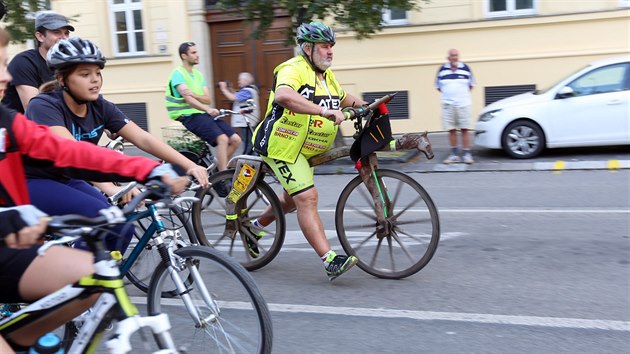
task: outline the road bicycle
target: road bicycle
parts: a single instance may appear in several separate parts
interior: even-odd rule
[[[165,312],[175,319],[178,328],[190,328],[184,333],[177,336],[187,344],[187,349],[196,352],[241,353],[270,353],[272,344],[272,327],[270,314],[263,297],[252,278],[241,265],[213,249],[203,246],[194,246],[197,242],[187,214],[179,205],[186,204],[190,198],[180,198],[179,202],[160,209],[154,204],[148,203],[145,210],[127,213],[127,221],[137,223],[135,237],[120,264],[121,273],[139,289],[148,294],[147,309],[150,314]],[[132,181],[109,199],[113,203],[134,188],[136,183]],[[164,214],[168,215],[166,221],[172,228],[165,225]],[[167,245],[168,255],[163,251],[164,245]]]
[[[272,345],[272,330],[271,317],[265,301],[254,281],[241,265],[213,249],[202,246],[195,246],[198,242],[190,224],[188,207],[179,207],[189,203],[187,197],[174,205],[159,209],[153,204],[146,204],[146,210],[132,212],[127,215],[127,221],[135,221],[137,225],[134,239],[120,265],[122,273],[139,289],[147,293],[147,309],[149,314],[166,312],[177,321],[177,328],[189,328],[185,333],[177,336],[187,342],[187,349],[196,352],[241,353],[270,353]],[[113,203],[136,186],[132,181],[109,199]],[[168,247],[168,256],[161,249],[166,243]]]
[[[153,221],[122,263],[118,263],[120,277],[138,273],[136,265],[141,261],[147,263],[142,265],[143,273],[150,268],[151,280],[148,285],[138,286],[137,280],[134,285],[147,292],[147,310],[150,315],[157,315],[164,312],[169,314],[178,328],[178,341],[186,344],[186,349],[195,352],[242,353],[270,353],[272,344],[272,326],[270,314],[265,302],[253,279],[240,264],[216,250],[203,246],[191,246],[175,235],[173,230],[165,229],[160,215],[191,198],[178,198],[175,202],[161,206],[150,202],[146,203],[147,211],[124,208],[125,222],[148,219]],[[81,333],[76,327],[77,323],[82,323],[84,318],[67,323],[63,335],[63,342],[68,350]],[[63,237],[51,243],[64,245],[75,240]],[[135,186],[129,184],[119,192],[121,196]],[[135,198],[130,204],[137,205]]]
[[[137,198],[124,210],[114,207],[104,210],[101,217],[89,218],[79,215],[54,216],[48,225],[48,233],[62,233],[66,235],[57,240],[51,240],[39,248],[38,252],[41,256],[52,246],[74,241],[80,237],[84,238],[90,251],[94,254],[94,274],[84,277],[76,283],[65,287],[25,307],[0,321],[0,334],[8,339],[16,331],[23,330],[53,314],[63,310],[64,306],[94,294],[101,294],[92,309],[84,319],[84,324],[70,342],[66,336],[64,343],[67,353],[83,353],[92,352],[98,345],[108,324],[113,321],[117,322],[116,328],[104,343],[111,353],[128,353],[132,350],[130,337],[141,328],[150,328],[156,343],[155,353],[178,353],[170,331],[171,325],[167,315],[156,313],[150,316],[141,316],[137,308],[131,303],[122,283],[122,276],[116,262],[105,249],[103,240],[109,231],[108,227],[126,220],[125,213],[129,213],[140,200],[150,196],[161,198],[166,189],[156,184],[156,188],[150,189]]]
[[[368,273],[381,278],[400,279],[416,273],[426,266],[436,252],[440,236],[440,225],[438,211],[428,192],[415,180],[402,172],[395,170],[378,168],[378,155],[375,150],[361,156],[355,165],[359,175],[351,180],[341,192],[335,210],[335,223],[338,238],[346,254],[358,256],[358,266]],[[214,247],[227,253],[238,260],[248,270],[258,269],[269,263],[279,252],[284,241],[286,229],[283,211],[277,196],[263,178],[266,174],[273,173],[260,157],[246,156],[237,156],[230,161],[230,169],[211,176],[210,185],[218,183],[231,183],[232,189],[227,198],[220,198],[211,188],[198,190],[195,196],[202,201],[193,203],[192,218],[194,229],[200,243]],[[355,146],[361,146],[363,139],[370,139],[386,130],[391,131],[388,120],[374,113],[377,107],[390,101],[394,95],[386,95],[365,107],[357,109],[345,108],[347,118],[355,120]],[[406,134],[379,149],[385,151],[417,149],[429,159],[434,157],[429,139],[426,132],[420,134]],[[352,154],[352,147],[342,146],[310,159],[311,166],[316,166]],[[270,216],[276,220],[270,225],[265,227],[263,238],[251,225],[256,218]],[[272,209],[266,208],[259,197],[250,191],[255,190],[262,191]],[[255,245],[258,250],[257,254],[252,254],[247,243]]]

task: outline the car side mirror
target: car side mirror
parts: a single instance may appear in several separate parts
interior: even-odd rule
[[[564,87],[557,92],[556,98],[562,99],[575,96],[575,92],[574,91],[571,87],[567,86]]]

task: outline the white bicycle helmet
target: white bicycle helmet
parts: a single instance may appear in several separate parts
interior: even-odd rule
[[[96,64],[102,69],[104,68],[106,59],[102,54],[99,48],[89,40],[84,40],[77,37],[66,39],[59,40],[48,52],[47,59],[48,66],[54,69],[59,69],[80,64]]]

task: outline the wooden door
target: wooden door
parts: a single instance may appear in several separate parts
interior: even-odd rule
[[[273,70],[276,66],[294,55],[294,47],[284,45],[285,36],[284,31],[291,22],[288,17],[278,17],[273,23],[265,38],[256,41],[250,37],[252,30],[252,25],[242,20],[232,20],[218,19],[214,22],[209,21],[211,37],[211,51],[214,85],[219,81],[231,81],[233,89],[238,90],[238,73],[245,71],[252,73],[260,90],[260,101],[261,115],[265,114],[269,95],[273,82]],[[231,108],[232,103],[216,88],[214,100],[217,108]]]

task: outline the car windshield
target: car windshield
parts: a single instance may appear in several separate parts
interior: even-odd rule
[[[587,66],[581,68],[577,70],[576,70],[569,75],[564,76],[561,80],[558,81],[543,89],[537,90],[533,93],[537,95],[544,94],[557,85],[560,81],[564,80],[570,76],[571,76],[580,71],[590,66],[591,65],[587,65]]]

